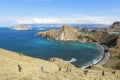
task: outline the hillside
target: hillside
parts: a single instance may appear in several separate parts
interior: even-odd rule
[[[36,34],[39,36],[46,37],[47,38],[55,40],[66,41],[78,40],[78,38],[80,34],[74,29],[70,26],[68,25],[64,25],[60,28],[62,29],[56,30],[52,30],[44,32],[40,32]]]
[[[119,22],[115,22],[106,30],[113,32],[120,32],[120,22],[118,21]]]
[[[116,74],[112,74],[111,71],[112,70],[108,68],[98,67],[93,67],[92,69],[88,69],[88,73],[86,76],[84,73],[84,69],[77,68],[72,65],[69,63],[60,59],[54,58],[53,58],[49,61],[47,61],[39,59],[28,57],[21,54],[17,53],[2,49],[0,49],[0,80],[120,80],[120,71],[117,71],[116,69]],[[42,64],[45,68],[44,72],[40,71],[40,67]],[[18,66],[16,65],[20,65],[22,67],[22,71],[20,73],[18,70]],[[105,76],[102,76],[101,74],[103,69],[104,71],[105,69]],[[61,69],[59,72],[59,67],[61,67]],[[68,71],[66,71],[67,69],[68,67]],[[71,73],[70,71],[71,69]]]

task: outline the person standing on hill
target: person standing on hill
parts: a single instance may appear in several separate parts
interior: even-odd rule
[[[40,68],[40,69],[43,73],[44,70],[44,68],[43,64]]]
[[[61,71],[61,67],[59,67],[59,71]]]
[[[18,71],[21,72],[22,70],[22,68],[19,64],[18,66]]]
[[[87,75],[88,74],[88,70],[84,70],[84,74]]]
[[[102,76],[106,75],[105,74],[104,69],[102,72]]]

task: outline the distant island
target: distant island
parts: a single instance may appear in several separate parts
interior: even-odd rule
[[[39,30],[44,30],[46,29],[41,27],[39,28],[37,29]]]
[[[18,25],[16,26],[11,28],[11,29],[16,30],[30,30],[31,28],[27,26],[23,25]]]

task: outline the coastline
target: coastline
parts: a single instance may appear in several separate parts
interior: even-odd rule
[[[97,43],[94,43],[99,46],[102,50],[101,52],[102,56],[97,60],[96,59],[91,62],[89,62],[91,63],[86,66],[80,67],[84,69],[85,68],[91,67],[93,65],[103,65],[109,60],[110,54],[109,52],[105,52],[106,49],[105,46],[101,45]]]

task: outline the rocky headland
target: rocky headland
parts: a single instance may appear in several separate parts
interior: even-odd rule
[[[38,32],[37,35],[40,36],[44,37],[48,39],[63,41],[73,41],[88,42],[96,42],[103,45],[108,47],[108,50],[106,51],[109,51],[111,56],[110,59],[104,66],[107,67],[116,69],[116,65],[118,66],[119,61],[120,63],[120,59],[117,58],[118,55],[120,55],[120,38],[119,34],[114,35],[110,35],[109,31],[120,31],[120,22],[114,22],[113,25],[111,25],[108,29],[102,30],[95,30],[85,29],[87,28],[83,29],[79,27],[78,27],[75,29],[68,25],[64,25],[58,30],[53,30],[42,32]],[[80,31],[87,31],[87,33],[85,34]],[[110,30],[111,28],[112,26],[112,30]]]
[[[74,29],[70,26],[68,25],[63,25],[63,27],[61,29],[57,30],[53,30],[42,32],[38,32],[37,35],[40,36],[50,39],[54,40],[67,41],[75,41],[79,39],[79,35],[82,35],[82,33],[79,33]]]
[[[85,28],[86,29],[83,29],[79,27],[77,29],[79,28],[79,30],[74,29],[70,26],[68,25],[64,25],[58,30],[53,30],[42,32],[38,32],[37,35],[40,36],[50,39],[54,40],[65,41],[74,41],[89,42],[97,42],[101,44],[105,44],[108,45],[108,43],[112,43],[112,40],[114,43],[114,39],[115,39],[119,36],[114,36],[109,34],[108,31],[104,30],[89,30]],[[80,30],[85,30],[89,31],[85,34],[81,32],[78,31]]]
[[[30,30],[31,28],[27,26],[23,25],[19,25],[12,28],[14,30]]]
[[[120,22],[118,21],[119,22],[115,22],[106,30],[113,32],[120,32]]]

